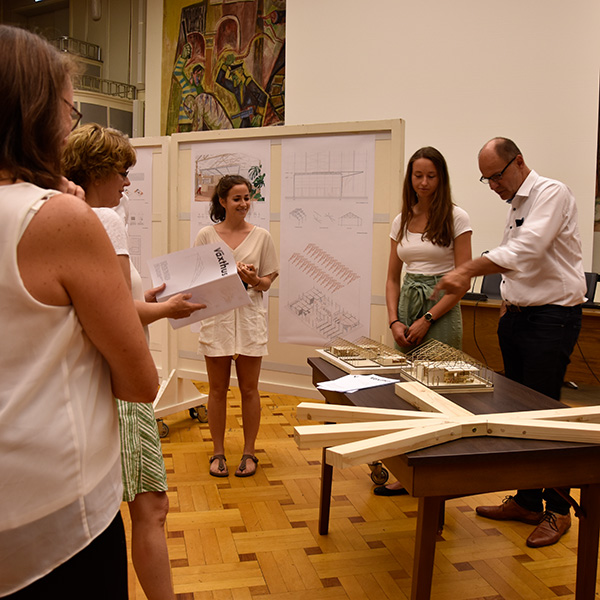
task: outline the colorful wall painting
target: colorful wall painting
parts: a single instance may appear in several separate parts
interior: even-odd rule
[[[163,112],[165,135],[181,132],[267,126],[284,124],[285,92],[285,35],[286,11],[285,0],[205,0],[184,6],[164,0],[164,24],[165,42],[163,68],[168,73],[163,73],[163,83],[167,81],[166,108]]]

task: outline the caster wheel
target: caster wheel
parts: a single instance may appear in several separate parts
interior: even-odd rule
[[[169,432],[169,428],[168,425],[161,420],[160,419],[157,423],[160,438],[164,438],[168,436]]]
[[[389,474],[386,468],[381,467],[378,472],[374,471],[371,473],[371,478],[373,482],[377,485],[383,485],[387,482],[389,478]]]
[[[208,421],[207,408],[204,404],[199,406],[189,409],[190,418],[196,419],[201,423],[207,423]]]

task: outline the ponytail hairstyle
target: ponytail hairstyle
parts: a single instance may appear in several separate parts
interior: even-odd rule
[[[224,221],[226,217],[226,212],[220,201],[221,199],[226,200],[230,190],[237,185],[245,185],[248,189],[250,195],[254,192],[251,184],[247,179],[240,175],[224,175],[219,181],[212,196],[210,210],[209,214],[211,219],[214,223],[218,223]]]

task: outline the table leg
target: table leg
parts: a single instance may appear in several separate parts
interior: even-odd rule
[[[577,571],[575,600],[594,600],[595,596],[600,530],[600,483],[581,487],[580,504],[586,517],[580,517],[577,556]]]
[[[440,512],[443,508],[445,499],[441,497],[423,497],[419,499],[416,535],[411,595],[411,600],[429,600],[430,596],[434,561],[436,539],[440,518]]]
[[[327,535],[329,522],[332,486],[333,466],[326,464],[326,448],[323,448],[322,455],[322,462],[321,483],[319,517],[319,535]]]
[[[440,506],[440,510],[438,520],[438,531],[437,533],[441,535],[443,533],[443,529],[445,524],[445,500],[443,500]]]

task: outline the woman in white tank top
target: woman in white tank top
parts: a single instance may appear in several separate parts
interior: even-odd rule
[[[119,512],[121,490],[117,416],[113,394],[129,402],[152,402],[159,382],[143,331],[111,245],[98,219],[81,199],[63,192],[77,190],[60,177],[60,153],[65,139],[78,120],[66,57],[40,38],[21,29],[0,25],[0,95],[3,105],[0,117],[0,260],[3,275],[0,279],[0,326],[4,340],[0,347],[0,371],[3,383],[0,389],[0,515],[0,597],[21,599],[50,597],[98,599],[127,597],[126,558],[123,527]]]

